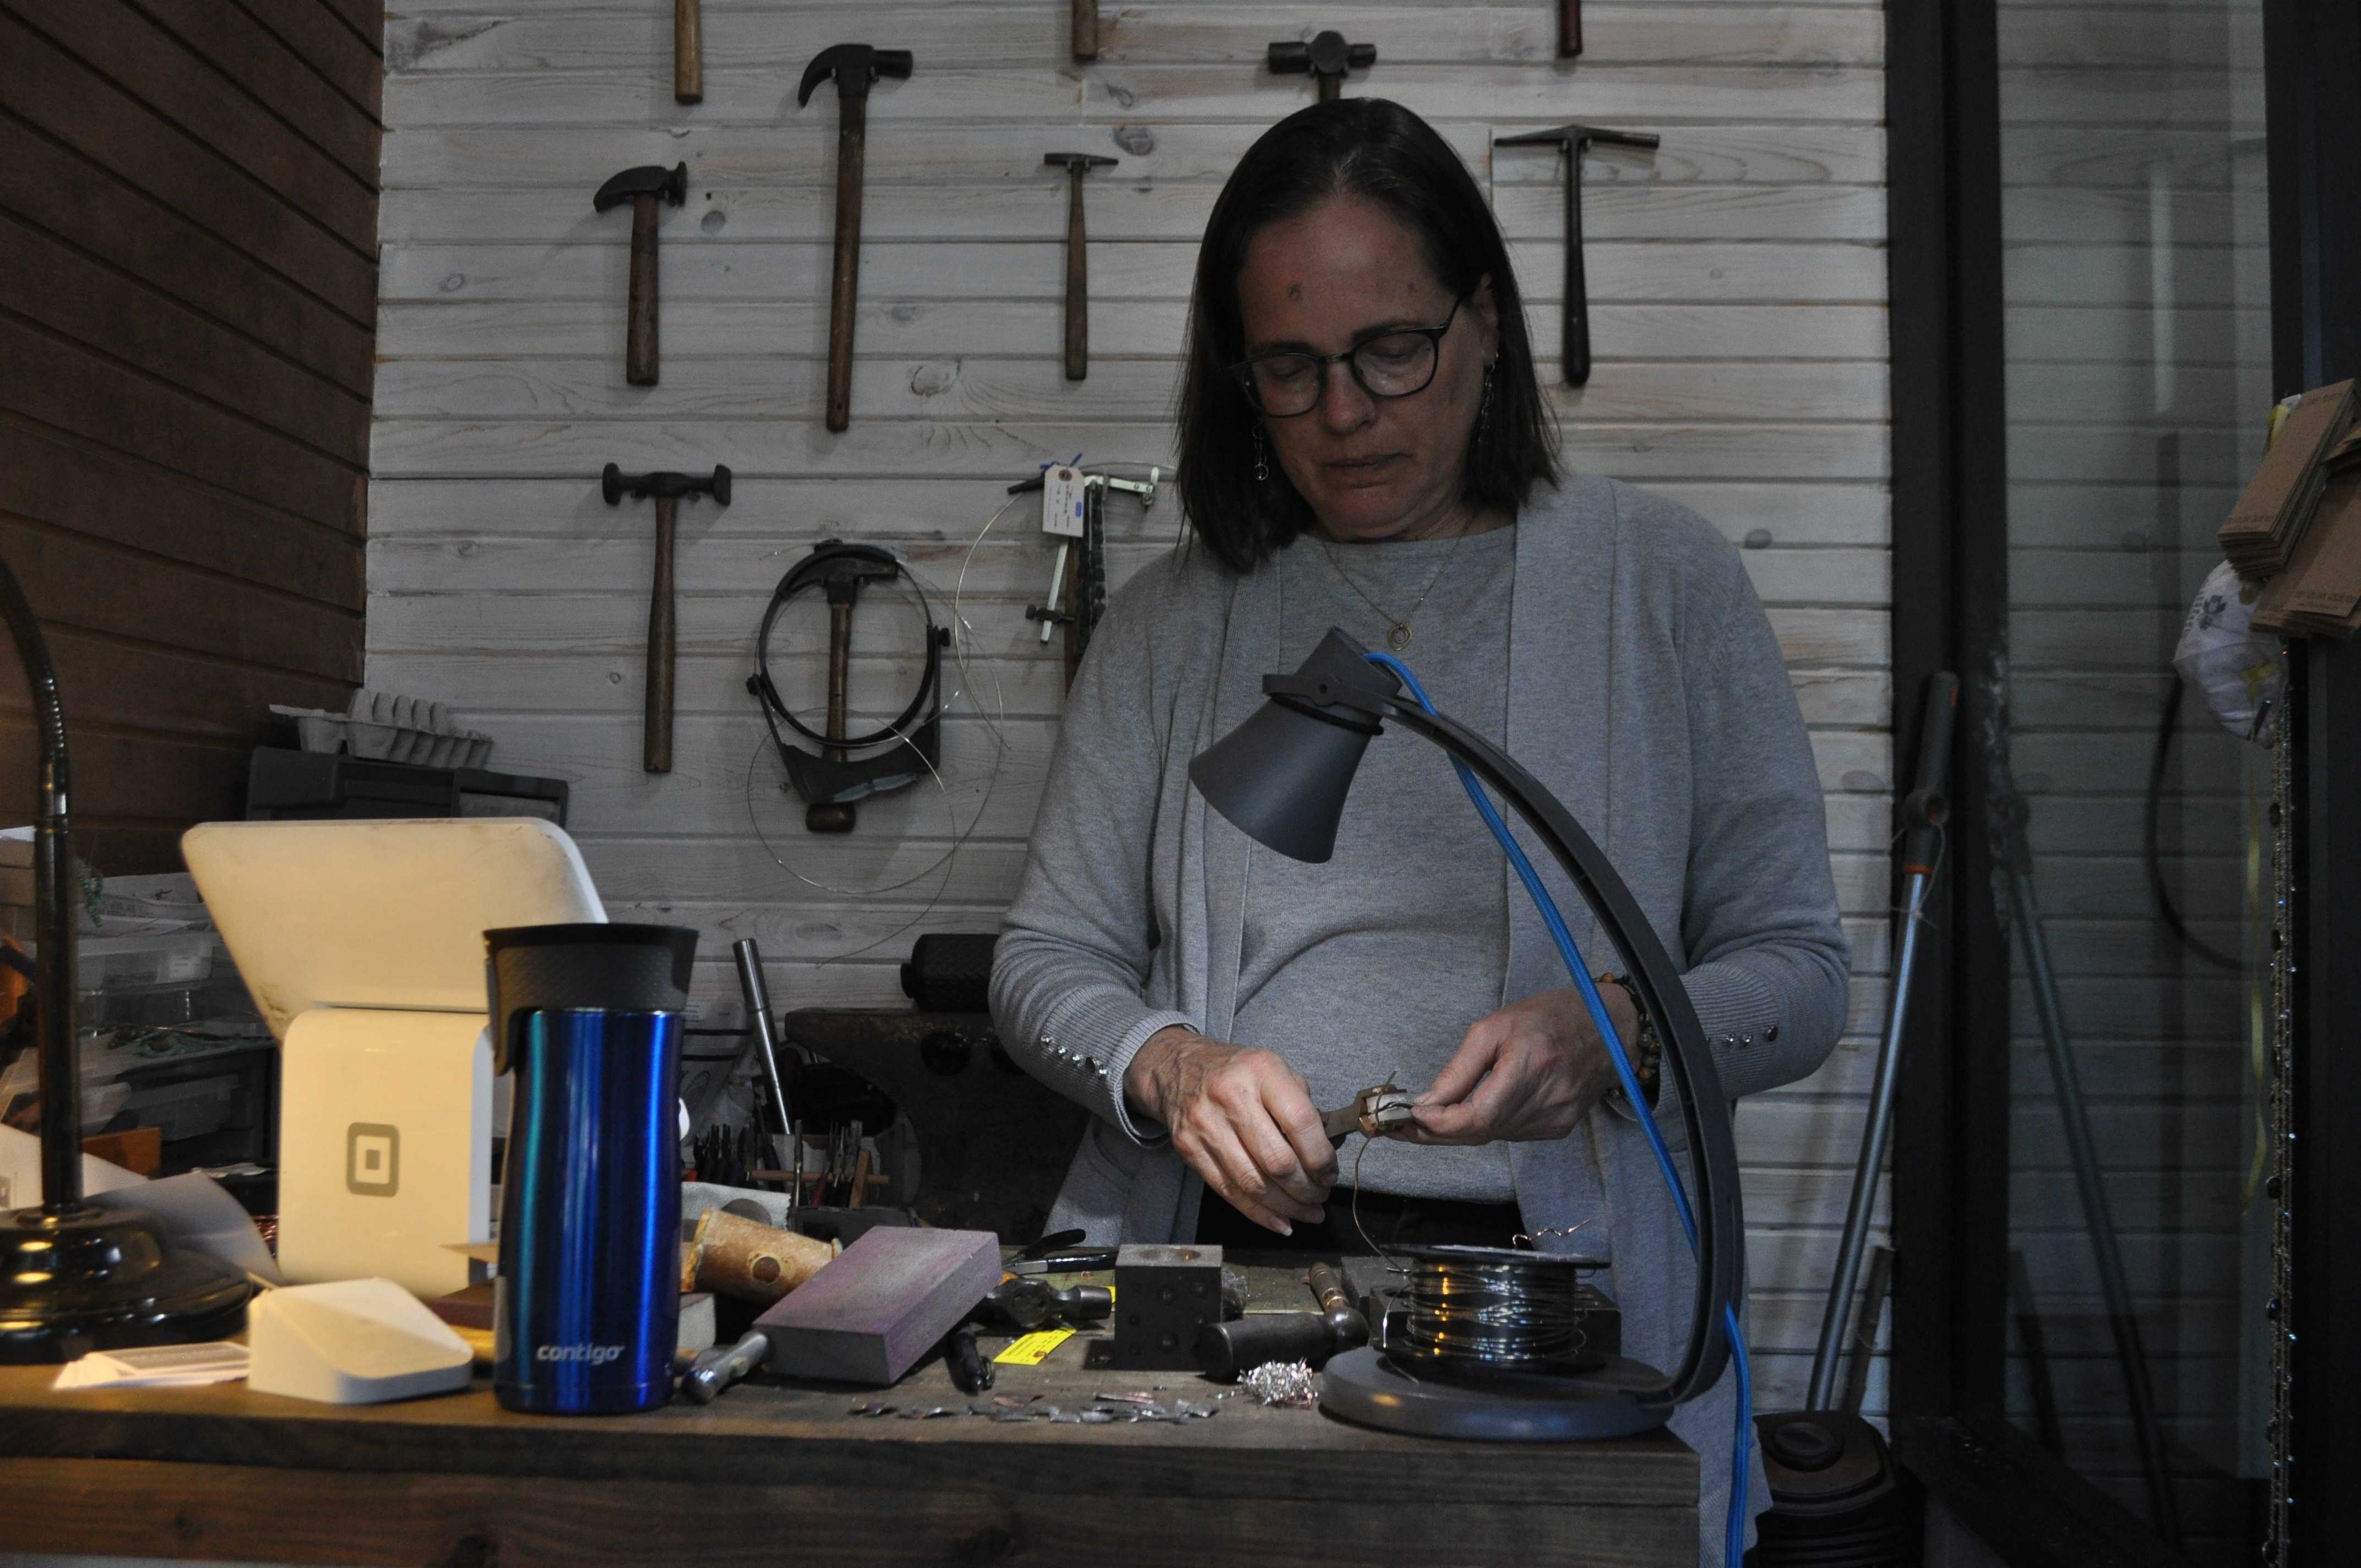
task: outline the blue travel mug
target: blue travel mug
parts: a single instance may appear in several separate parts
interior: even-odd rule
[[[681,1033],[697,933],[670,927],[580,924],[488,930],[496,1070],[516,1074],[504,1164],[494,1309],[496,1398],[508,1409],[558,1414],[620,1413],[654,1408],[670,1400],[679,1301],[679,1191],[677,1097]]]

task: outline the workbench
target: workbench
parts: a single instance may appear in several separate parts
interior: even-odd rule
[[[953,1390],[939,1359],[884,1392],[750,1380],[715,1401],[620,1418],[534,1418],[500,1409],[484,1375],[468,1392],[376,1407],[338,1407],[248,1392],[240,1382],[190,1389],[51,1392],[55,1367],[0,1367],[0,1495],[7,1496],[6,1550],[284,1563],[489,1565],[873,1563],[1280,1564],[1694,1564],[1697,1554],[1697,1458],[1669,1433],[1585,1445],[1469,1443],[1415,1439],[1361,1430],[1305,1409],[1266,1408],[1191,1374],[1087,1370],[1079,1334],[1038,1366],[1000,1365],[992,1393],[972,1399]],[[1100,1394],[1145,1392],[1217,1409],[1182,1423],[999,1421],[969,1410],[1000,1394],[1082,1410]],[[918,1419],[851,1415],[865,1402],[956,1413]]]

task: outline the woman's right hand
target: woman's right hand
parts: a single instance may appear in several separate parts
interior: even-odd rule
[[[1250,1220],[1281,1234],[1291,1234],[1291,1220],[1315,1223],[1325,1216],[1322,1204],[1337,1178],[1337,1164],[1303,1078],[1273,1051],[1215,1042],[1180,1027],[1168,1027],[1152,1036],[1134,1056],[1125,1073],[1125,1091],[1132,1108],[1166,1124],[1177,1151],[1212,1189]]]

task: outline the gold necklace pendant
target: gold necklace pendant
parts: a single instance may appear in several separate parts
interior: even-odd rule
[[[1389,650],[1399,654],[1408,649],[1412,640],[1411,630],[1406,624],[1397,623],[1390,627],[1386,639]]]

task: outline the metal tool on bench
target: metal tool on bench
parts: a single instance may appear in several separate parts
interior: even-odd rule
[[[1064,376],[1069,380],[1084,380],[1088,373],[1088,259],[1083,194],[1084,179],[1092,169],[1115,166],[1119,160],[1114,157],[1076,152],[1056,152],[1044,154],[1044,166],[1062,167],[1069,175],[1070,192],[1065,265],[1065,304],[1063,328]]]
[[[1216,1382],[1235,1382],[1243,1373],[1270,1362],[1307,1361],[1317,1369],[1334,1354],[1368,1343],[1371,1326],[1337,1266],[1319,1261],[1309,1267],[1307,1284],[1321,1306],[1318,1311],[1250,1312],[1235,1320],[1210,1324],[1201,1331],[1192,1349],[1197,1366]]]
[[[1348,43],[1342,33],[1332,29],[1320,32],[1308,41],[1295,40],[1270,43],[1268,52],[1268,69],[1273,73],[1312,74],[1317,82],[1318,102],[1335,102],[1347,71],[1373,66],[1377,56],[1376,45]]]
[[[675,0],[675,101],[687,105],[702,102],[701,0]]]
[[[626,352],[626,380],[633,386],[657,385],[659,375],[658,313],[658,203],[680,207],[686,200],[686,165],[684,161],[669,170],[654,165],[629,168],[609,179],[594,196],[594,210],[601,213],[628,201],[633,211],[629,280]]]
[[[676,506],[681,497],[708,494],[723,508],[730,504],[731,470],[718,464],[710,476],[701,477],[674,471],[625,476],[612,462],[602,470],[601,493],[609,506],[618,506],[625,496],[653,499],[655,507],[655,550],[647,636],[643,730],[643,771],[662,774],[671,771],[676,641],[675,573]]]
[[[880,49],[867,44],[840,44],[824,49],[807,63],[796,93],[797,105],[805,105],[823,81],[833,78],[838,90],[840,113],[837,168],[837,190],[829,333],[827,429],[840,433],[849,427],[853,336],[857,302],[865,153],[866,106],[872,84],[881,76],[905,80],[912,74],[914,55],[907,49]]]
[[[1115,1293],[1106,1286],[1078,1285],[1060,1288],[1038,1277],[1021,1276],[1001,1281],[978,1310],[981,1316],[1027,1332],[1054,1324],[1078,1328],[1105,1320],[1113,1310]]]
[[[755,671],[745,685],[760,704],[792,790],[807,803],[806,827],[813,832],[848,833],[855,824],[854,803],[864,797],[899,791],[932,773],[940,759],[940,655],[949,633],[936,622],[928,598],[894,553],[882,547],[829,539],[816,547],[777,584],[757,633]],[[924,672],[917,691],[896,719],[858,738],[848,733],[848,692],[852,616],[863,587],[906,578],[925,617]],[[770,674],[770,640],[785,605],[807,590],[822,590],[830,613],[826,732],[817,732],[796,717],[780,695]],[[824,749],[818,755],[794,746],[781,731],[780,723]],[[875,754],[853,761],[851,752],[874,751]]]
[[[1551,145],[1563,148],[1565,159],[1565,294],[1562,323],[1562,372],[1565,385],[1586,386],[1591,373],[1592,356],[1581,208],[1581,163],[1584,153],[1594,144],[1654,150],[1662,140],[1654,134],[1620,131],[1576,123],[1546,130],[1495,139],[1494,147]]]

